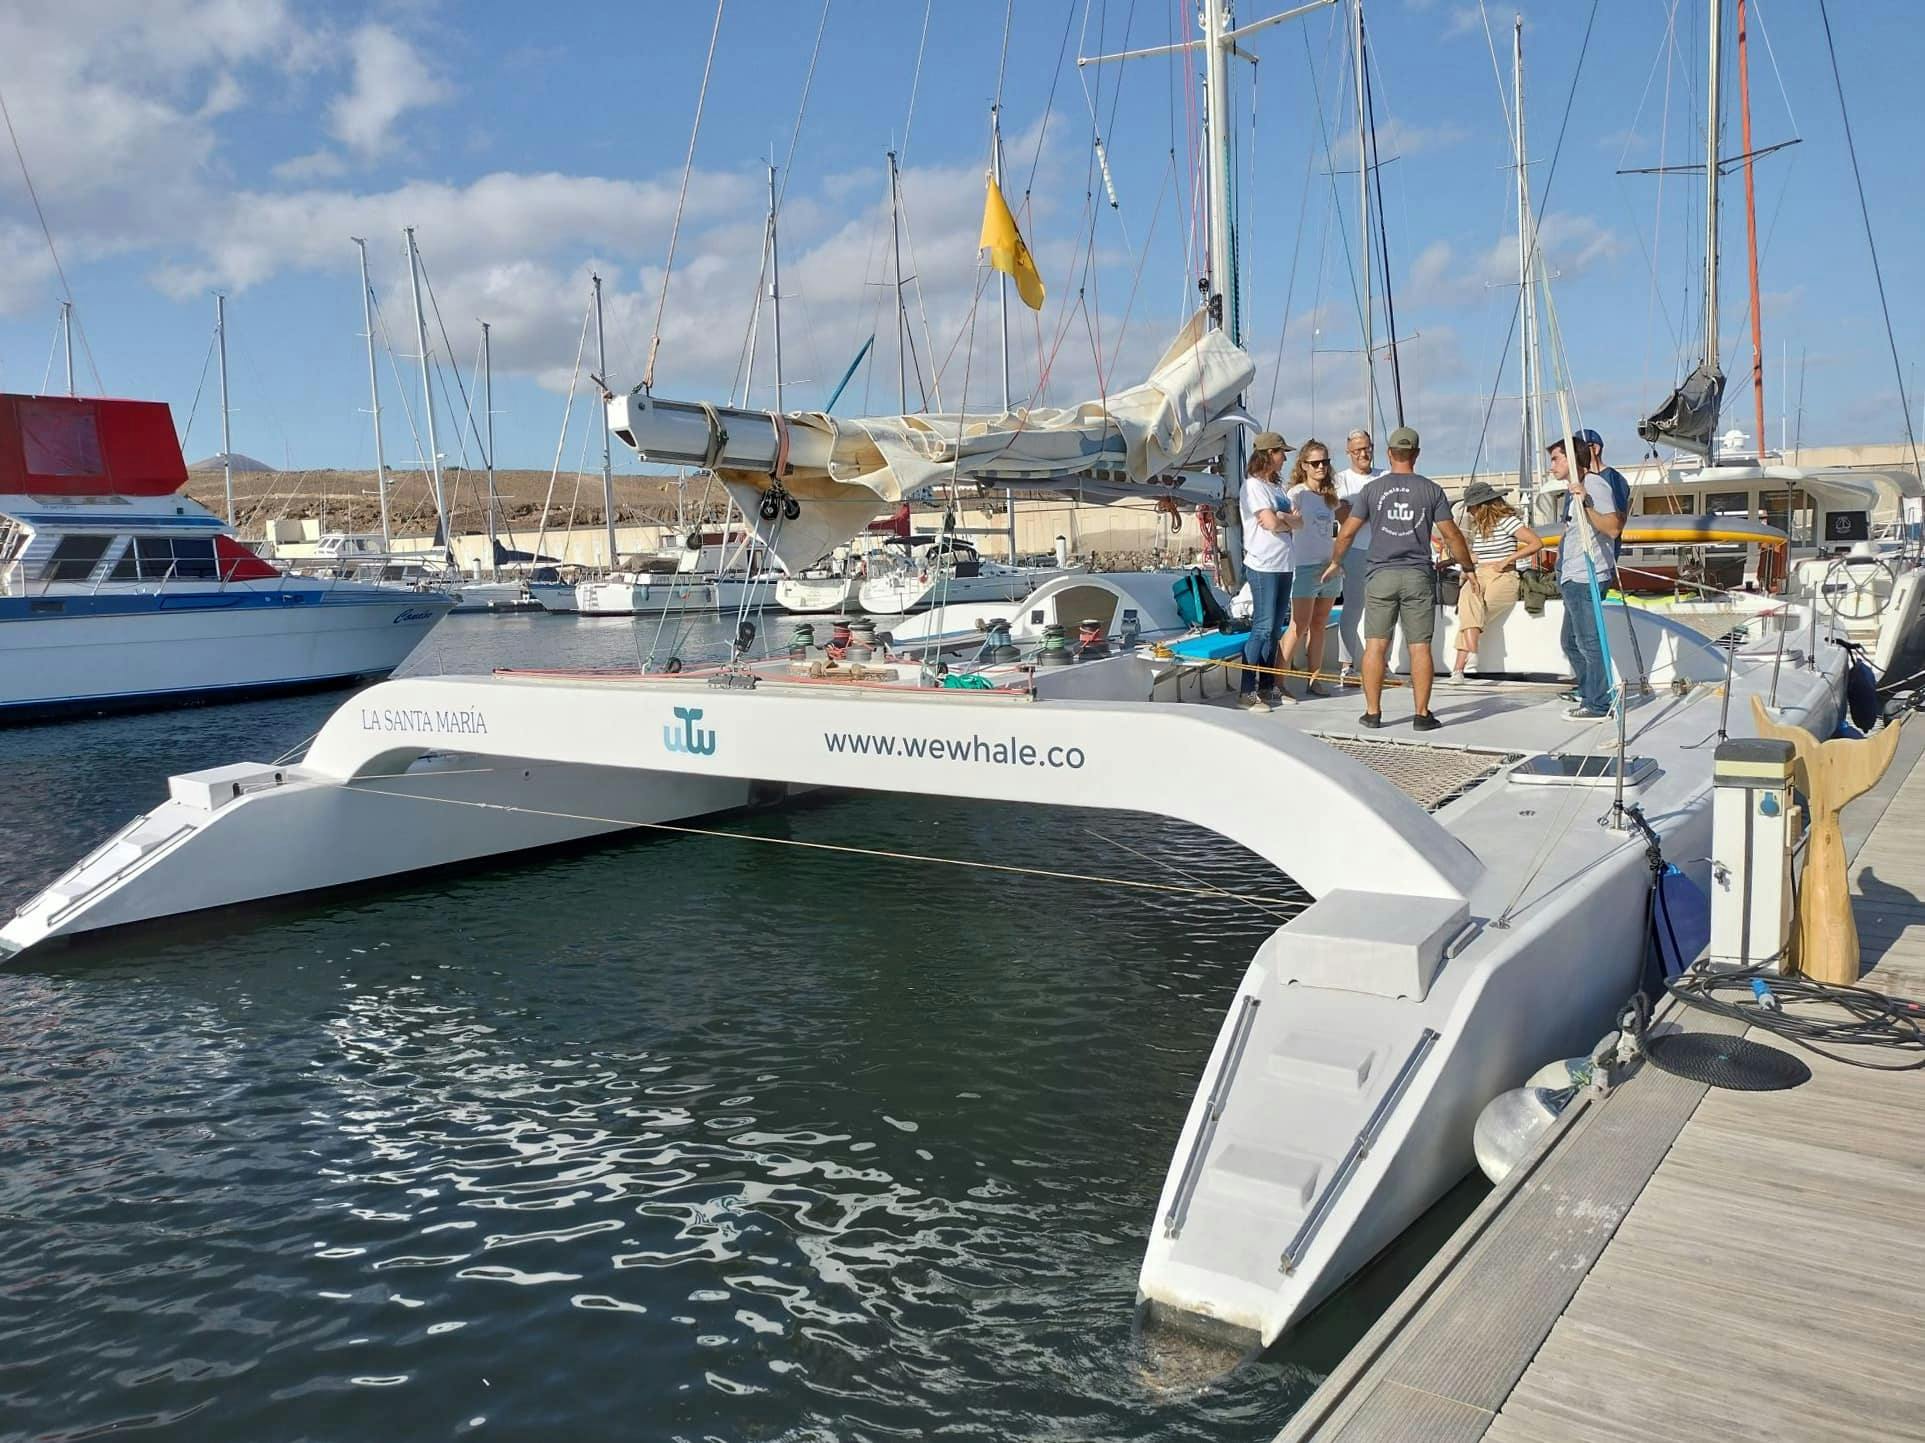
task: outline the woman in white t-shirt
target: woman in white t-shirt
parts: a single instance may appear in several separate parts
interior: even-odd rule
[[[1519,597],[1518,565],[1543,550],[1544,542],[1493,486],[1476,480],[1464,491],[1465,533],[1482,587],[1465,586],[1459,596],[1456,653],[1451,676],[1461,682],[1474,662],[1485,629],[1500,623]]]
[[[1357,535],[1343,559],[1343,606],[1339,616],[1339,629],[1346,677],[1360,668],[1364,649],[1361,631],[1372,528],[1367,524]],[[1338,515],[1339,524],[1347,519],[1347,509],[1369,483],[1384,474],[1374,467],[1374,446],[1370,433],[1362,428],[1351,430],[1346,440],[1349,467],[1337,473],[1334,483],[1347,508]]]
[[[1247,666],[1242,670],[1239,705],[1254,711],[1267,711],[1284,696],[1276,689],[1274,675],[1278,637],[1288,613],[1293,570],[1293,535],[1301,524],[1277,479],[1289,448],[1280,434],[1266,431],[1254,436],[1239,501],[1244,540],[1243,563],[1252,598],[1251,630],[1242,652]]]
[[[1300,652],[1311,675],[1305,695],[1322,697],[1336,694],[1320,680],[1328,621],[1343,580],[1341,573],[1326,582],[1320,577],[1332,554],[1339,509],[1344,504],[1335,484],[1332,459],[1326,445],[1312,438],[1299,450],[1287,496],[1303,522],[1293,538],[1295,574],[1290,596],[1291,620],[1280,650],[1284,669],[1296,669]]]

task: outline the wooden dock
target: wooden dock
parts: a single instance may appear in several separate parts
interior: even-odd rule
[[[1879,1072],[1830,1061],[1757,1032],[1757,1040],[1796,1052],[1814,1076],[1795,1090],[1757,1094],[1711,1090],[1644,1066],[1608,1098],[1575,1101],[1534,1156],[1490,1195],[1296,1415],[1277,1443],[1623,1443],[1624,1439],[1705,1440],[1925,1440],[1925,1313],[1917,1280],[1925,1274],[1925,1071]],[[1867,986],[1925,1002],[1925,723],[1915,722],[1884,782],[1844,815]],[[1692,1031],[1736,1031],[1739,1025],[1675,1005],[1659,1015]]]

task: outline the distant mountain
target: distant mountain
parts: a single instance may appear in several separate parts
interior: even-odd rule
[[[237,473],[264,473],[277,470],[268,463],[241,453],[232,453],[232,470]],[[222,457],[218,454],[188,464],[189,472],[222,471]]]

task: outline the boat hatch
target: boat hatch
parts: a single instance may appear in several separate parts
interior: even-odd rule
[[[1532,785],[1605,787],[1616,785],[1618,761],[1615,753],[1541,753],[1525,758],[1510,772],[1513,783]],[[1627,786],[1641,785],[1653,778],[1658,770],[1656,760],[1648,756],[1627,756],[1624,760],[1624,779]]]

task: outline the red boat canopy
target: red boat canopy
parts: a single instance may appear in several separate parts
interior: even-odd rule
[[[104,495],[159,496],[172,494],[186,484],[187,472],[166,402],[0,394],[0,493],[51,496]]]

